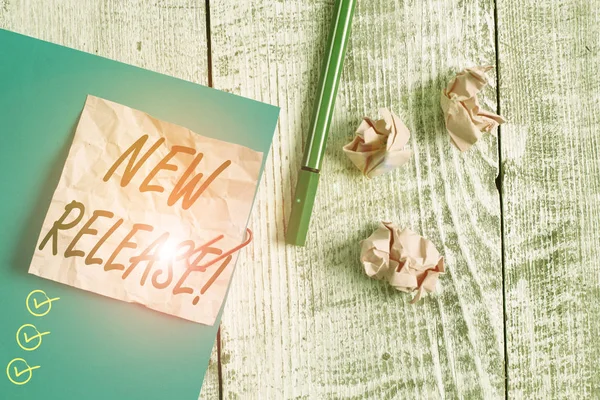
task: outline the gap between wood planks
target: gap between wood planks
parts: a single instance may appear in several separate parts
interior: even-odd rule
[[[211,26],[210,11],[210,0],[205,0],[206,35],[207,47],[207,85],[213,89],[213,83],[212,56]],[[221,330],[219,325],[216,339],[217,353],[217,361],[218,383],[219,400],[223,400],[222,366],[221,361]]]
[[[496,185],[499,195],[500,208],[501,254],[502,286],[503,320],[504,360],[504,379],[505,385],[504,398],[508,400],[508,354],[507,333],[506,320],[507,322],[506,290],[505,283],[506,279],[505,266],[505,239],[504,212],[503,194],[504,174],[502,158],[502,143],[501,126],[498,126],[497,138],[498,142],[498,175],[496,179]],[[501,115],[500,86],[501,73],[499,63],[498,0],[494,0],[494,37],[495,57],[496,79],[496,114]],[[207,79],[209,87],[214,88],[213,83],[212,49],[211,30],[210,7],[210,0],[205,0],[206,29],[208,78]],[[219,326],[216,339],[219,400],[223,400],[223,389],[221,355],[221,330]]]
[[[503,319],[504,361],[504,367],[505,399],[508,400],[508,391],[509,387],[508,382],[508,362],[507,321],[506,288],[505,257],[505,237],[504,214],[503,189],[504,179],[504,173],[502,157],[502,142],[501,127],[499,124],[497,133],[498,143],[498,176],[496,179],[496,186],[499,194],[500,210],[501,250],[502,289]],[[496,79],[496,114],[501,116],[500,80],[501,76],[499,61],[499,34],[498,11],[498,0],[494,0],[494,37],[495,57]]]

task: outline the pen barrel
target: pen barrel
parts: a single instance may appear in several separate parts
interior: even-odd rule
[[[321,168],[328,133],[331,123],[338,88],[342,72],[344,59],[352,21],[356,0],[336,0],[335,11],[328,44],[323,62],[316,99],[303,159],[302,166],[318,172]]]

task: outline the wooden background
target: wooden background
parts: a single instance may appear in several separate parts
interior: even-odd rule
[[[200,399],[587,399],[600,398],[600,201],[600,0],[367,0],[358,3],[308,243],[304,249],[285,245],[283,240],[333,7],[333,0],[0,0],[0,27],[281,106],[281,116],[251,222],[256,239],[240,258],[211,363]],[[390,289],[385,284],[365,278],[358,260],[360,240],[368,236],[382,219],[410,227],[432,240],[446,257],[448,272],[439,283],[439,293],[414,306],[409,304],[410,296]],[[439,93],[451,76],[464,67],[485,64],[497,65],[492,84],[482,93],[484,107],[501,112],[508,120],[497,138],[487,135],[470,151],[461,155],[449,142],[439,106]],[[375,118],[379,107],[389,107],[401,116],[411,131],[412,161],[388,175],[369,180],[361,177],[341,151],[364,115]]]

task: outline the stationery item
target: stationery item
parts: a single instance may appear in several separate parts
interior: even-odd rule
[[[477,94],[489,83],[485,73],[494,67],[490,66],[477,66],[479,67],[468,68],[458,73],[443,91],[441,97],[441,106],[444,113],[446,128],[453,142],[461,152],[468,150],[481,136],[485,132],[490,132],[500,124],[505,122],[504,118],[491,112],[481,109],[479,103]]]
[[[262,153],[240,145],[202,136],[178,125],[163,121],[135,109],[90,95],[82,112],[62,175],[51,202],[29,270],[32,274],[117,299],[142,304],[149,308],[212,326],[222,305],[233,269],[232,261],[236,251],[247,242],[245,228],[262,162]]]
[[[197,399],[217,332],[224,293],[238,253],[233,251],[227,266],[215,277],[222,261],[206,267],[206,272],[190,271],[182,258],[191,242],[212,254],[201,259],[201,268],[221,251],[221,256],[250,240],[244,229],[277,121],[278,108],[223,92],[6,31],[0,29],[0,119],[2,123],[0,153],[1,206],[0,211],[0,316],[0,398],[13,400],[116,399]],[[148,241],[156,241],[160,260],[144,262]],[[58,231],[39,247],[57,222]],[[207,244],[212,238],[222,234],[222,242]],[[172,241],[159,244],[166,231]],[[134,224],[139,224],[135,233],[125,241]],[[27,272],[30,265],[33,273],[48,277],[44,280]],[[203,294],[202,289],[213,276],[214,281]],[[152,283],[162,284],[171,283],[161,290]],[[179,280],[181,292],[172,292]],[[122,222],[109,236],[107,230]],[[169,257],[174,261],[170,278]],[[67,207],[72,211],[61,221]],[[223,170],[222,163],[232,160]]]
[[[439,275],[445,272],[443,257],[439,253],[431,241],[408,229],[400,230],[396,225],[386,222],[382,222],[372,235],[361,242],[361,261],[369,277],[380,280],[387,280],[389,284],[400,291],[416,293],[411,303],[418,302],[424,293],[431,293],[435,291]]]
[[[322,69],[310,127],[305,148],[301,169],[299,173],[289,222],[286,235],[286,241],[291,244],[303,246],[305,243],[315,198],[329,129],[342,70],[356,0],[336,0],[335,9],[331,32]]]
[[[358,128],[354,139],[342,148],[349,158],[361,171],[368,179],[388,172],[409,161],[413,151],[403,150],[410,137],[410,132],[397,115],[387,109],[381,108],[380,115],[384,118],[376,121],[365,117]]]

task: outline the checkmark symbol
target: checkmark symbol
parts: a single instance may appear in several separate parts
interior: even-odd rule
[[[37,299],[34,298],[34,306],[37,310],[38,309],[43,306],[48,304],[55,300],[58,300],[58,298],[52,299],[48,299],[40,303],[38,303]]]
[[[44,332],[40,332],[34,325],[30,324],[25,324],[19,328],[16,334],[16,339],[17,343],[23,350],[28,351],[32,351],[38,348],[42,343],[43,336],[47,335],[51,333],[50,331]],[[30,335],[26,332],[28,329],[31,334],[34,330],[37,334]],[[29,343],[37,339],[38,343],[34,344]]]
[[[25,339],[25,342],[28,343],[33,340],[38,339],[42,340],[41,339],[42,336],[50,334],[50,332],[46,332],[40,333],[39,330],[37,334],[30,337],[28,336],[26,332],[25,331],[23,335]]]
[[[30,369],[26,369],[20,372],[18,371],[17,367],[14,367],[15,377],[19,377],[23,374],[28,371],[30,371]]]
[[[40,368],[40,366],[31,367],[27,366],[29,367],[19,372],[17,368],[18,367],[13,367],[15,373],[15,377],[17,377],[17,378],[26,373],[34,370]]]
[[[61,299],[59,297],[53,298],[49,298],[44,291],[40,290],[35,290],[30,292],[26,300],[26,306],[29,312],[33,315],[37,317],[42,317],[48,314],[52,308],[53,302]],[[36,297],[41,298],[41,296],[46,299],[40,302]]]
[[[38,303],[37,299],[33,298],[34,307],[37,309],[46,305],[51,305],[52,302],[58,300],[60,300],[60,298],[56,297],[58,298],[51,298],[53,299],[48,298],[40,303]]]
[[[38,334],[39,335],[35,335],[30,338],[27,334],[28,333],[24,333],[25,342],[28,343],[36,338],[38,338],[41,336]]]
[[[24,385],[28,383],[31,379],[33,375],[33,371],[42,367],[40,366],[36,366],[32,367],[27,363],[25,359],[21,358],[14,358],[8,365],[6,369],[6,373],[8,378],[13,384],[18,385]],[[21,366],[21,370],[14,365],[16,364]],[[22,376],[26,374],[29,375]]]
[[[25,331],[23,335],[25,339],[25,342],[28,343],[33,340],[38,338],[41,339],[41,337],[50,333],[51,332],[47,332],[41,333],[38,330],[38,333],[36,335],[29,337]]]

